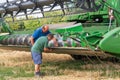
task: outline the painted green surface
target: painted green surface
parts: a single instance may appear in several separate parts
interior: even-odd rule
[[[104,38],[100,41],[99,46],[103,51],[108,52],[109,52],[113,55],[118,55],[116,56],[120,57],[120,43],[119,45],[120,41],[120,27],[119,27],[115,29],[114,29],[107,33],[103,36]]]
[[[11,29],[7,23],[2,19],[0,17],[0,24],[4,30],[5,32],[9,32],[11,35],[13,33],[13,29],[12,31]]]
[[[104,38],[100,41],[99,45],[100,49],[106,52],[108,52],[112,54],[113,55],[117,55],[115,56],[120,57],[120,43],[119,45],[120,41],[120,28],[118,28],[120,27],[116,28],[110,31],[103,36]],[[114,16],[117,22],[117,25],[120,26],[120,0],[107,0],[105,4],[114,10]]]
[[[114,16],[117,22],[118,26],[120,26],[120,0],[106,0],[105,2],[105,6],[106,5],[114,10]]]
[[[66,27],[59,29],[56,30],[56,32],[62,35],[64,40],[65,40],[69,37],[71,37],[75,39],[77,38],[77,41],[79,38],[80,44],[83,48],[84,47],[90,47],[91,49],[95,49],[95,48],[101,39],[103,34],[107,31],[107,27],[105,26],[101,27],[103,26],[98,27],[94,26],[90,27],[86,27],[82,28],[84,27],[79,23],[80,24],[74,24],[76,25]],[[99,31],[100,29],[101,31],[102,32]],[[75,45],[71,46],[74,47],[74,46]]]
[[[80,20],[83,21],[83,20],[88,21],[93,21],[95,17],[96,18],[101,16],[103,19],[103,20],[108,18],[108,10],[104,10],[106,11],[101,11],[93,12],[89,12],[78,14],[74,14],[70,16],[67,17],[67,20],[70,21]]]
[[[107,33],[108,29],[108,25],[104,25],[104,27],[99,25],[88,27],[84,26],[84,29],[83,26],[80,22],[79,24],[77,24],[69,26],[62,28],[56,29],[55,31],[60,34],[64,36],[64,38],[72,37],[74,38],[78,38],[80,41],[81,46],[84,47],[90,47],[91,49],[95,49],[98,45],[100,48],[100,49],[106,52],[108,52],[112,54],[113,55],[117,55],[115,56],[120,57],[120,43],[119,45],[120,41],[120,28],[116,28],[108,32]],[[107,19],[106,13],[107,15],[108,13],[107,9],[103,10],[102,12],[102,10],[95,12],[91,12],[80,14],[71,15],[71,17],[69,17],[69,20],[89,20],[93,18],[95,16],[102,15],[102,18],[104,14]],[[116,20],[119,26],[120,24],[120,4],[119,6],[120,0],[107,0],[105,1],[106,3],[104,4],[110,7],[114,10],[114,15]],[[9,34],[10,33],[14,32],[9,28],[9,24],[8,26],[2,19],[0,22],[0,23],[3,27],[4,29],[8,30]],[[11,37],[7,35],[5,36],[0,36],[0,40],[3,41],[1,40],[5,41],[9,38]],[[71,46],[74,46],[74,42],[73,45]]]
[[[106,0],[105,3],[108,7],[110,7],[114,10],[118,12],[120,12],[120,8],[118,7],[120,7],[119,3],[120,5],[120,0]]]
[[[91,11],[93,12],[87,11],[83,11],[85,12],[80,11],[83,13],[74,14],[67,16],[67,20],[70,21],[94,21],[95,18],[102,18],[103,20],[104,21],[109,18],[108,13],[108,9],[105,5],[104,7],[104,3],[102,3],[102,6],[96,11]],[[97,2],[99,2],[98,0]]]
[[[83,31],[83,28],[81,23],[77,24],[70,26],[62,28],[56,29],[56,33],[57,32],[61,34],[65,34],[66,32],[66,36],[68,33],[68,35],[74,33],[80,32]]]

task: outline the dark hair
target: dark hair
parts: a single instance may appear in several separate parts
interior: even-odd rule
[[[54,34],[50,33],[48,35],[46,35],[52,39],[54,36]]]

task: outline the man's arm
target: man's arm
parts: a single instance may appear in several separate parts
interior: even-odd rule
[[[34,43],[34,38],[31,36],[30,40],[33,47]]]
[[[48,47],[48,43],[47,41],[44,45],[44,52],[49,52],[53,50],[49,48]]]
[[[49,48],[44,48],[44,52],[49,52],[53,50]]]
[[[35,30],[30,39],[32,45],[34,45],[35,42],[36,41],[34,40],[39,38],[39,30],[41,29],[37,28],[39,29]]]

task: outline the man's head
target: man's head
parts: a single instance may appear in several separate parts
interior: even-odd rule
[[[54,35],[50,33],[50,34],[47,35],[49,41],[53,39],[54,37]]]
[[[45,33],[49,30],[49,26],[46,25],[42,27],[43,34],[44,33]]]

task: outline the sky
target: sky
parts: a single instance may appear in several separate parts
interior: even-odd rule
[[[7,2],[4,0],[0,0],[0,4],[1,3]]]
[[[6,2],[6,0],[0,0],[0,3],[2,3]],[[18,1],[16,0],[7,0],[10,1]]]
[[[0,0],[0,3],[5,3],[7,1],[5,0]],[[10,1],[15,1],[13,0],[7,0]]]

